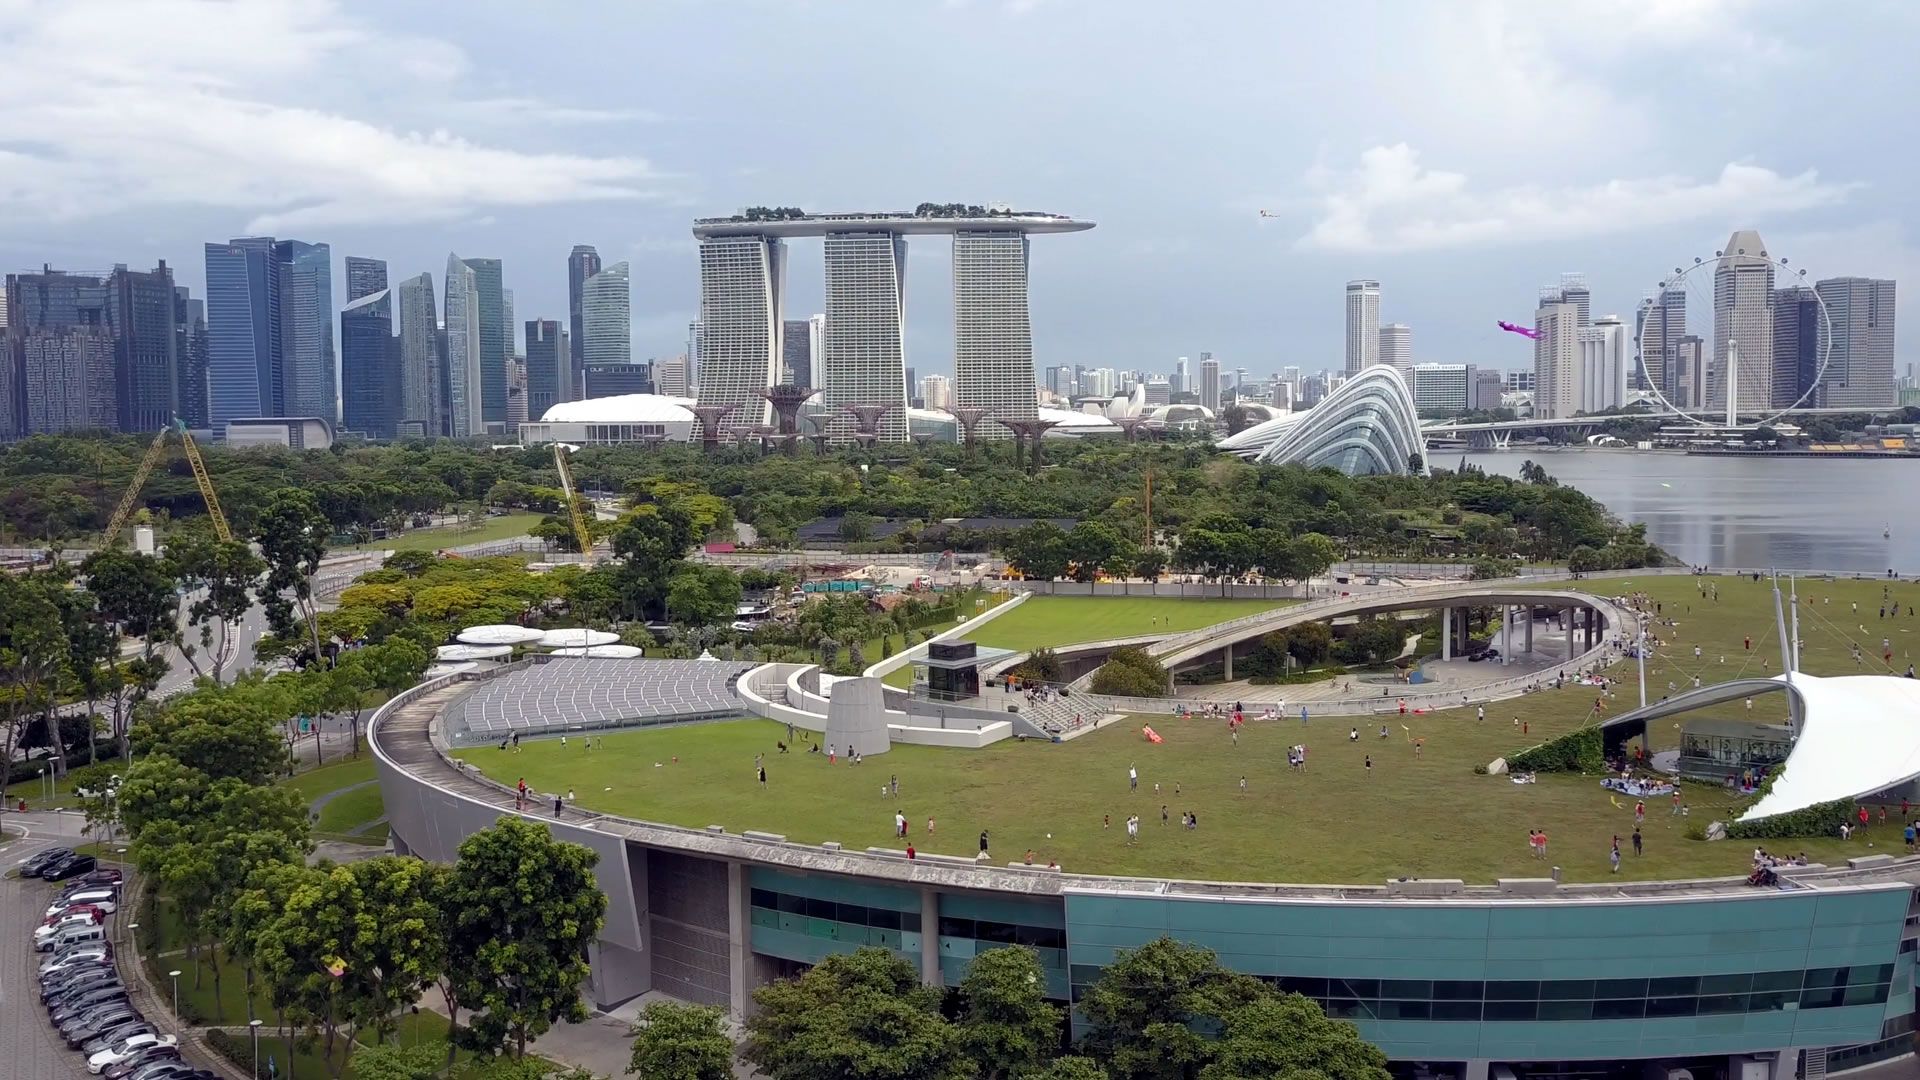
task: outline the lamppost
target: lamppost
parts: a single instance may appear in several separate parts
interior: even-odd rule
[[[178,999],[178,978],[182,973],[180,969],[170,970],[169,975],[172,981],[172,996],[173,1012],[177,1023],[179,1018]]]
[[[129,940],[136,954],[138,953],[137,932],[139,925],[136,921],[127,924],[125,928],[128,934]]]
[[[258,1080],[259,1073],[258,1064],[258,1032],[262,1021],[257,1018],[249,1021],[250,1034],[252,1038],[252,1054],[253,1058],[252,1073],[254,1080]]]

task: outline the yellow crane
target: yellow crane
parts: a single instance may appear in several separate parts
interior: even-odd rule
[[[593,564],[593,542],[590,528],[579,507],[572,476],[566,460],[569,447],[556,441],[553,445],[554,461],[561,483],[572,528],[586,567],[591,568]]]
[[[103,546],[111,546],[133,512],[145,483],[164,454],[168,435],[177,431],[198,487],[219,539],[226,542],[232,539],[231,531],[198,448],[183,422],[177,419],[171,424],[161,428],[148,448],[109,522],[103,540]]]

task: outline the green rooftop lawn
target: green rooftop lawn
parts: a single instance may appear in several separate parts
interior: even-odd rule
[[[1035,596],[965,636],[981,645],[1025,651],[1046,646],[1189,631],[1283,606],[1291,601],[1181,598]]]
[[[1542,775],[1534,786],[1472,773],[1472,767],[1590,721],[1596,690],[1572,685],[1491,704],[1483,724],[1468,707],[1423,716],[1252,722],[1234,745],[1222,723],[1159,717],[1135,718],[1061,745],[1004,742],[980,752],[904,745],[855,767],[800,752],[777,754],[785,727],[760,719],[610,735],[593,750],[528,739],[518,754],[486,747],[459,754],[508,785],[523,777],[540,792],[574,790],[581,806],[684,826],[777,831],[796,841],[891,846],[893,811],[904,810],[919,850],[972,856],[981,828],[991,829],[994,861],[1057,860],[1069,871],[1248,881],[1378,883],[1397,876],[1454,877],[1483,883],[1502,876],[1541,876],[1558,864],[1570,882],[1607,879],[1610,837],[1622,836],[1627,880],[1744,875],[1752,845],[1684,840],[1683,825],[1732,818],[1740,808],[1717,788],[1688,785],[1689,818],[1674,817],[1665,801],[1649,801],[1643,857],[1631,856],[1632,800],[1610,797],[1592,776]],[[1692,578],[1598,579],[1579,586],[1611,595],[1646,588],[1679,625],[1647,670],[1650,699],[1678,686],[1778,671],[1779,643],[1767,584],[1716,578],[1720,601],[1702,600]],[[1902,615],[1879,618],[1882,581],[1845,581],[1802,589],[1803,667],[1812,674],[1843,675],[1879,669],[1880,639],[1892,641],[1895,671],[1903,673],[1920,628],[1904,605],[1920,606],[1920,584],[1893,583]],[[1783,841],[1776,846],[1821,861],[1902,849],[1896,822],[1839,838]],[[1785,698],[1772,695],[1698,714],[1776,722],[1785,716]],[[1619,665],[1612,714],[1637,703],[1634,664]],[[1548,865],[1529,857],[1528,829],[1547,829],[1551,845]],[[1678,721],[1664,721],[1650,734],[1657,749],[1678,744]],[[1285,750],[1302,741],[1310,748],[1305,772],[1289,770]],[[1141,840],[1128,847],[1122,822],[1129,813],[1142,816]],[[1848,646],[1857,638],[1873,653],[1870,664],[1856,665]],[[754,783],[754,755],[766,754],[769,787]],[[1151,722],[1167,741],[1150,746],[1138,729]],[[1199,814],[1196,832],[1178,827],[1182,810]],[[1141,790],[1128,793],[1128,765],[1140,769]],[[883,796],[880,788],[897,773],[901,795]],[[1117,635],[1107,629],[1069,632],[1083,639]],[[1194,601],[1119,601],[1176,606]],[[1245,612],[1214,608],[1217,619]]]

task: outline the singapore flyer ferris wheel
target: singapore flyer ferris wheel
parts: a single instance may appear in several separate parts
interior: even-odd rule
[[[1807,280],[1807,271],[1769,253],[1755,230],[1740,230],[1711,259],[1695,257],[1659,277],[1656,290],[1641,302],[1636,321],[1635,349],[1640,380],[1665,409],[1704,427],[1770,426],[1791,412],[1818,405],[1830,358],[1831,325],[1824,301]]]

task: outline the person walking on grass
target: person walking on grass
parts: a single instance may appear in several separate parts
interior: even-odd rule
[[[1620,869],[1621,860],[1620,839],[1616,834],[1612,839],[1612,845],[1609,858],[1610,858],[1611,873],[1617,874]]]
[[[764,765],[757,770],[758,776],[758,784],[764,790],[767,786],[767,774]]]
[[[1643,839],[1640,827],[1637,824],[1631,836],[1633,852],[1637,857],[1643,854]]]
[[[1130,763],[1128,773],[1130,792],[1137,792],[1138,788],[1138,777],[1136,767]]]

